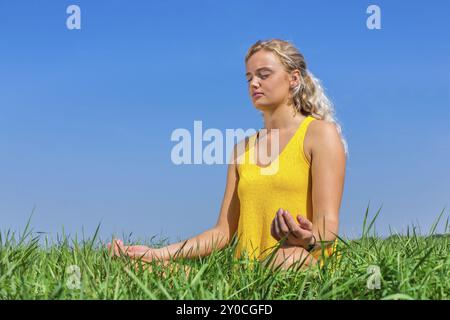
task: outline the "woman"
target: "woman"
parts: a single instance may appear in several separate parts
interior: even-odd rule
[[[271,264],[286,269],[299,262],[302,266],[316,265],[323,252],[327,257],[334,252],[339,219],[339,211],[344,185],[347,145],[342,135],[340,126],[334,118],[334,111],[319,82],[307,69],[304,57],[290,42],[277,39],[255,42],[249,50],[245,59],[249,94],[255,107],[262,112],[265,128],[236,145],[228,168],[226,187],[218,220],[214,227],[188,240],[157,249],[144,246],[125,246],[121,240],[114,240],[114,246],[107,245],[115,255],[125,254],[133,258],[148,262],[156,259],[164,261],[181,256],[188,258],[209,255],[215,249],[223,249],[236,234],[238,240],[236,258],[244,254],[265,261],[272,254]],[[266,161],[261,158],[268,154]],[[269,153],[262,152],[267,149]]]

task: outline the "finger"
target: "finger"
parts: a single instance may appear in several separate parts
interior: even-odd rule
[[[124,253],[123,244],[121,241],[122,240],[115,240],[115,251],[117,255],[117,256],[121,256]]]
[[[113,244],[109,243],[108,244],[107,246],[108,250],[108,254],[112,256],[114,256],[114,249]]]
[[[118,247],[123,253],[124,245],[124,244],[122,240],[120,239],[118,239],[117,242]]]
[[[110,246],[111,254],[114,256],[121,256],[121,250],[123,243],[120,239],[113,239],[112,244]]]
[[[107,244],[109,245],[109,252],[113,257],[116,256],[116,243],[114,237],[111,242],[111,243]]]
[[[285,222],[290,231],[291,234],[295,237],[297,237],[298,232],[300,228],[299,226],[294,220],[291,214],[288,213],[283,215]]]
[[[312,226],[313,226],[311,222],[306,218],[300,215],[297,215],[297,219],[302,227],[308,230],[312,230]]]
[[[305,217],[301,215],[298,215],[297,217],[300,224],[304,226],[305,227],[311,228],[312,227],[312,223]]]
[[[128,250],[128,246],[126,246],[122,243],[120,243],[119,246],[119,250],[121,255],[126,255],[126,254]]]
[[[280,239],[280,228],[278,226],[278,220],[276,216],[275,217],[273,220],[273,228],[275,232],[275,237],[274,237],[278,242]]]
[[[281,208],[279,208],[276,213],[274,218],[272,221],[273,232],[274,234],[273,236],[278,242],[281,238],[281,234],[278,223],[278,214],[280,214],[281,213],[283,209]]]
[[[274,224],[275,238],[278,242],[281,238],[281,234],[278,223],[278,216],[277,218],[278,212],[273,221]]]
[[[118,256],[117,247],[114,241],[113,242],[109,244],[109,251],[108,249],[109,254],[111,257],[115,257]]]
[[[112,256],[113,254],[113,250],[111,248],[111,243],[108,243],[107,246],[107,251],[109,256]]]
[[[274,226],[274,220],[276,219],[273,219],[271,223],[270,229],[271,235],[272,237],[276,239],[276,236]]]
[[[278,214],[278,222],[280,230],[281,231],[283,235],[282,235],[283,237],[289,233],[289,229],[285,222],[284,217],[283,217],[286,213],[287,215],[286,211],[282,211],[284,212]]]
[[[116,239],[115,241],[114,239],[114,255],[118,257],[120,256],[120,253],[119,244]]]

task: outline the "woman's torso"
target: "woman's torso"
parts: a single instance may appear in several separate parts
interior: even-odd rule
[[[256,144],[256,134],[248,138],[246,143],[242,161],[238,163],[239,182],[238,187],[238,194],[240,201],[240,215],[237,232],[239,239],[236,255],[238,258],[245,250],[253,258],[264,258],[278,242],[270,235],[270,225],[279,207],[289,211],[294,219],[299,214],[312,221],[312,203],[311,186],[310,155],[305,139],[306,133],[310,123],[317,119],[307,115],[301,122],[293,134],[280,137],[280,144],[278,152],[269,157],[271,161],[261,161],[257,154],[258,148]]]

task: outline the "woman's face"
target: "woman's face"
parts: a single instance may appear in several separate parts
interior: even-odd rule
[[[272,52],[264,50],[259,50],[250,57],[246,64],[246,76],[248,83],[248,88],[251,99],[256,108],[262,111],[268,110],[272,110],[281,104],[288,101],[290,85],[295,83],[290,81],[291,79],[289,74],[284,69],[277,56],[275,56]],[[262,93],[258,95],[253,95],[256,93]]]

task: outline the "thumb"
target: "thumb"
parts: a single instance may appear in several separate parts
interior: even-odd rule
[[[300,215],[297,215],[297,219],[301,226],[309,230],[313,229],[312,228],[312,223],[306,218]]]

